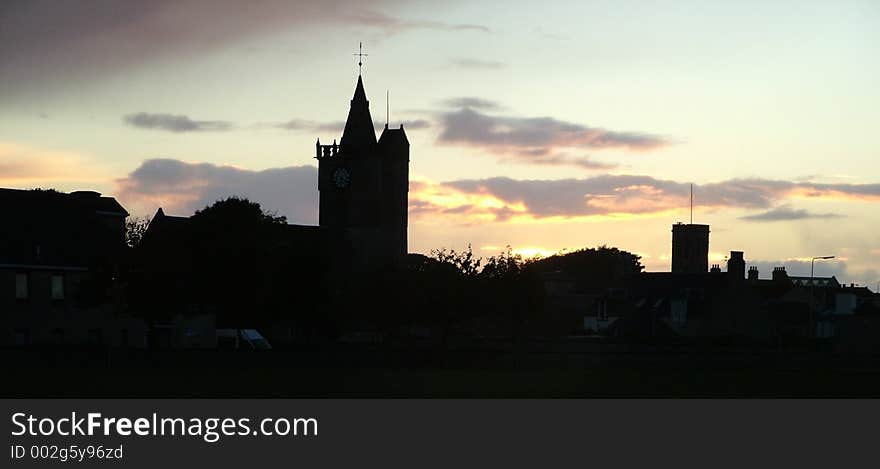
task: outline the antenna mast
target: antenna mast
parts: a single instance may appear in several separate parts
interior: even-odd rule
[[[693,224],[693,183],[691,183],[690,186],[690,224]]]
[[[385,125],[387,129],[388,128],[390,119],[390,113],[389,94],[390,96],[389,90],[386,90],[386,121]]]

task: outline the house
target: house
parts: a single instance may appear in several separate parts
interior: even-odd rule
[[[621,286],[632,307],[616,321],[611,331],[613,335],[701,337],[730,337],[754,340],[766,340],[771,335],[772,327],[762,308],[762,301],[739,276],[716,269],[703,274],[660,272],[642,273],[631,277]]]
[[[119,314],[120,288],[119,280],[120,266],[126,254],[125,223],[128,212],[113,198],[91,191],[61,192],[53,190],[32,190],[0,189],[0,207],[5,219],[0,231],[0,309],[3,313],[0,343],[7,345],[53,344],[84,345],[120,345],[143,346],[144,330],[142,322]]]

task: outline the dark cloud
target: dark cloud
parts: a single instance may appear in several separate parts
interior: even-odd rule
[[[4,0],[0,9],[0,72],[0,96],[12,98],[27,90],[46,92],[48,84],[74,86],[107,77],[126,69],[150,66],[156,61],[185,60],[258,36],[301,30],[316,30],[316,34],[325,34],[328,26],[358,26],[388,36],[411,30],[466,31],[489,32],[488,27],[477,24],[450,24],[434,21],[407,20],[380,12],[398,5],[395,0],[253,0],[245,2],[238,0],[161,0],[120,2],[116,0]]]
[[[530,215],[539,218],[555,216],[571,217],[611,213],[616,211],[610,204],[620,205],[629,199],[642,197],[644,193],[649,192],[654,196],[661,195],[668,198],[670,194],[685,194],[687,184],[655,179],[647,176],[620,176],[607,175],[583,179],[537,180],[522,180],[500,177],[478,180],[461,180],[444,183],[463,192],[488,194],[511,204],[522,204]],[[656,204],[639,204],[625,211],[633,213],[653,212],[658,210]]]
[[[842,215],[830,213],[814,213],[810,212],[805,209],[795,209],[787,205],[783,205],[760,213],[740,217],[740,219],[757,222],[767,222],[786,221],[810,219],[819,219],[838,218]]]
[[[448,23],[435,21],[415,20],[408,20],[391,16],[377,11],[361,11],[357,12],[344,14],[343,18],[349,19],[352,23],[375,27],[381,30],[386,34],[393,34],[415,29],[425,29],[447,31],[475,31],[485,33],[490,33],[491,31],[487,26],[469,23]]]
[[[590,170],[608,170],[617,168],[618,164],[599,162],[594,160],[587,156],[573,156],[562,153],[556,153],[552,154],[536,154],[527,161],[532,164],[559,166],[577,167]]]
[[[452,98],[442,101],[442,105],[446,107],[457,108],[467,108],[487,110],[499,110],[503,107],[497,102],[477,97],[458,97],[456,98]]]
[[[222,121],[194,120],[185,115],[176,115],[160,113],[150,113],[140,112],[127,115],[123,117],[124,122],[132,126],[144,129],[161,130],[178,133],[185,132],[216,131],[225,131],[233,129],[234,125],[230,122]]]
[[[405,129],[414,130],[419,130],[428,128],[432,125],[430,121],[423,119],[414,119],[412,120],[403,120],[400,122],[404,127]]]
[[[291,119],[289,121],[271,125],[275,127],[286,130],[311,130],[316,128],[320,124],[316,122],[307,120],[299,119]]]
[[[495,70],[504,68],[507,66],[504,62],[489,60],[462,58],[457,58],[450,61],[451,64],[457,67],[469,69],[476,69]]]
[[[292,119],[292,120],[274,125],[275,127],[287,130],[304,130],[321,133],[337,134],[341,135],[345,125],[343,121],[320,122],[300,119]],[[428,120],[422,119],[414,119],[412,120],[393,121],[390,127],[395,128],[403,123],[405,129],[414,130],[429,128],[431,124]],[[385,121],[373,121],[374,129],[380,132],[384,127]]]
[[[161,206],[170,214],[189,215],[195,211],[220,199],[231,196],[242,196],[259,203],[266,209],[288,217],[290,223],[317,224],[318,197],[317,186],[317,169],[312,166],[284,167],[255,171],[206,163],[189,163],[174,159],[150,159],[145,161],[125,178],[117,180],[117,193],[120,200],[135,213],[139,210],[150,214]]]
[[[644,133],[611,131],[558,120],[550,117],[534,117],[530,118],[490,115],[482,113],[471,108],[465,108],[441,114],[442,131],[439,137],[441,143],[469,145],[502,151],[510,149],[530,149],[553,147],[576,147],[592,149],[625,148],[632,150],[647,150],[670,144],[665,138]]]
[[[446,100],[442,104],[459,109],[436,113],[440,125],[439,144],[466,146],[492,154],[503,159],[531,164],[572,166],[589,169],[609,169],[617,165],[596,162],[587,157],[571,156],[566,150],[590,150],[623,149],[634,151],[646,151],[668,145],[670,141],[665,138],[647,133],[615,131],[568,122],[549,117],[520,117],[490,114],[480,110],[496,110],[502,108],[497,103],[479,98],[463,97]]]

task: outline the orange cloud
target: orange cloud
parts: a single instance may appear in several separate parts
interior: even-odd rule
[[[500,177],[477,180],[461,180],[438,183],[425,180],[415,181],[411,187],[410,200],[413,219],[419,223],[471,225],[490,222],[531,223],[580,222],[670,216],[688,205],[690,184],[635,175],[603,175],[581,179],[541,180],[518,180]],[[764,215],[750,215],[756,219],[766,218],[767,208],[778,213],[785,211],[802,215],[779,218],[788,221],[803,219],[810,213],[783,205],[786,200],[800,198],[842,199],[860,201],[880,200],[880,184],[825,184],[758,179],[733,179],[714,183],[695,185],[700,210],[725,208],[746,209],[761,209]],[[822,214],[824,218],[838,215]]]

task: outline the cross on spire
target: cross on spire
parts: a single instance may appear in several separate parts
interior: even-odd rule
[[[359,52],[351,55],[356,56],[359,58],[358,64],[359,70],[359,75],[361,75],[361,69],[363,64],[362,59],[369,55],[362,52],[362,42],[359,42]]]

